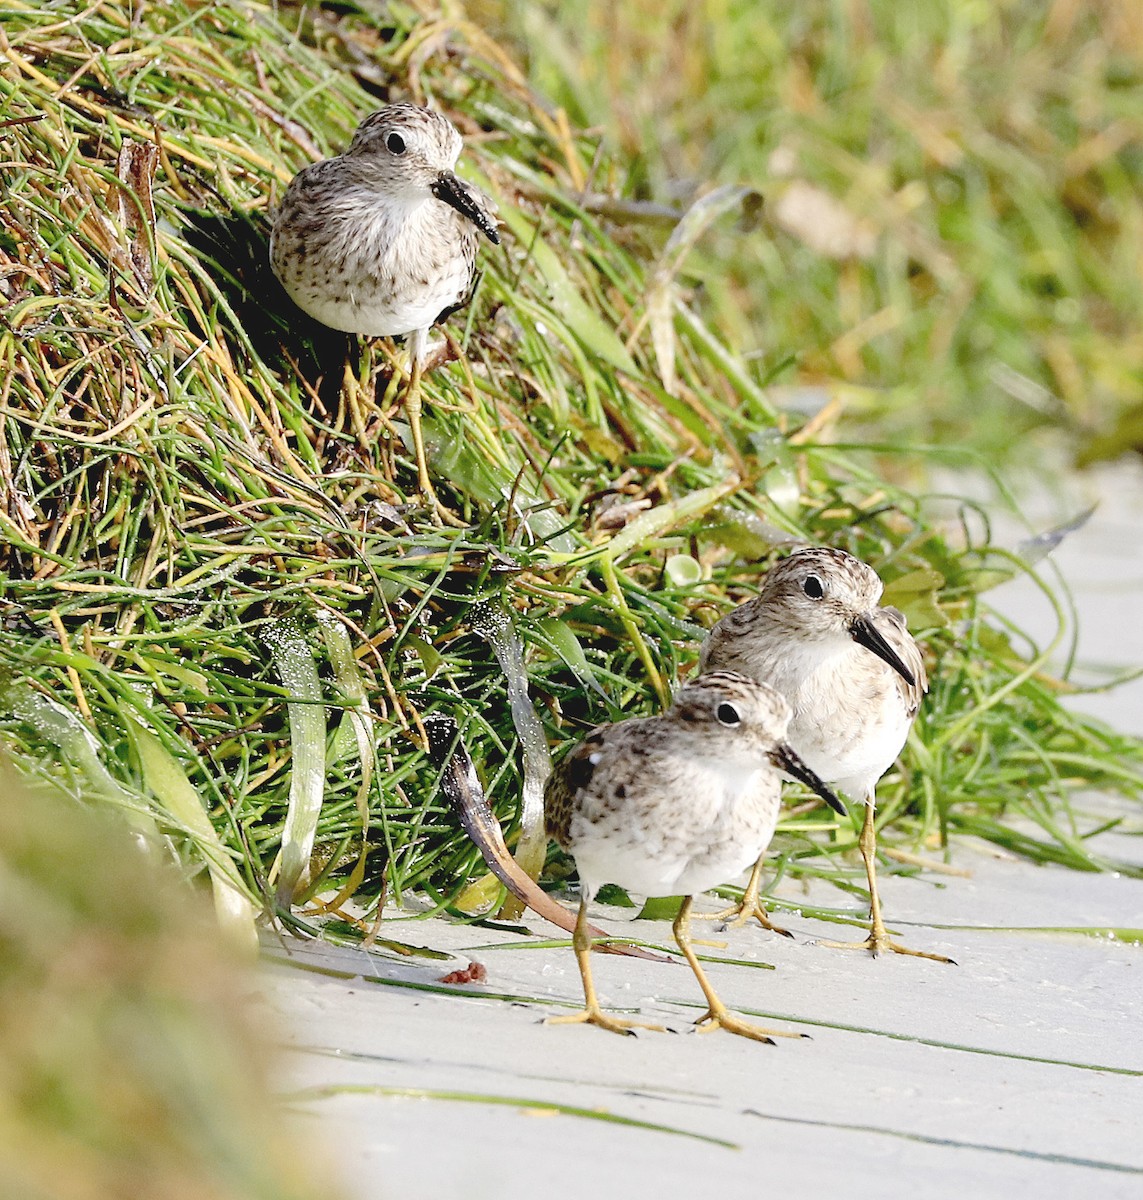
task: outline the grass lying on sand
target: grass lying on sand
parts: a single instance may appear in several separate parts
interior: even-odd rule
[[[1100,787],[1136,797],[1143,778],[1140,744],[1066,712],[1042,651],[991,619],[980,592],[1021,565],[987,546],[985,525],[966,510],[962,529],[884,478],[915,459],[907,447],[843,447],[829,425],[783,414],[756,365],[743,362],[675,282],[674,272],[706,220],[750,198],[719,192],[672,235],[623,202],[626,166],[537,97],[499,47],[453,11],[395,7],[377,20],[355,10],[199,4],[12,4],[5,9],[0,84],[5,202],[0,212],[5,310],[0,339],[4,744],[21,766],[125,812],[141,832],[168,834],[190,869],[209,867],[222,913],[245,940],[254,905],[319,891],[376,898],[383,881],[449,902],[484,868],[439,797],[421,742],[422,717],[439,708],[456,714],[510,839],[518,816],[522,774],[504,674],[482,629],[498,607],[522,642],[534,703],[553,742],[621,713],[651,712],[694,662],[704,627],[755,589],[766,556],[790,535],[846,547],[874,563],[929,653],[933,688],[901,766],[881,785],[884,844],[937,853],[948,835],[967,830],[1028,855],[1091,870],[1103,864],[1085,845],[1094,824],[1071,810],[1076,791]],[[471,307],[447,326],[463,356],[425,382],[432,472],[463,528],[438,528],[418,504],[400,413],[377,412],[367,392],[370,354],[307,324],[279,293],[265,266],[268,209],[298,166],[345,146],[359,117],[387,97],[436,102],[467,136],[462,170],[496,196],[506,228],[503,248],[482,253],[483,276]],[[785,872],[821,875],[855,889],[854,833],[813,812],[790,819],[775,846]],[[383,382],[394,363],[375,347]],[[615,201],[581,204],[587,190]]]

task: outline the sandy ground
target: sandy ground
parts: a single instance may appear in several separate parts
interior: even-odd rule
[[[1143,1197],[1143,948],[1093,931],[1143,928],[1143,882],[1113,874],[1089,875],[1002,858],[986,847],[960,842],[954,862],[972,875],[885,878],[882,893],[888,922],[909,945],[950,954],[958,966],[828,949],[812,941],[839,929],[786,913],[793,941],[752,928],[724,933],[726,945],[708,971],[725,1001],[763,1024],[812,1036],[763,1046],[723,1033],[697,1034],[689,1026],[703,1009],[686,965],[595,957],[602,1002],[673,1030],[624,1038],[581,1026],[546,1026],[542,1019],[579,1007],[579,979],[570,949],[528,947],[531,936],[433,921],[393,920],[384,926],[388,937],[449,954],[436,961],[297,943],[268,944],[261,1001],[282,1026],[289,1049],[283,1081],[308,1132],[323,1140],[351,1197],[531,1198],[547,1194],[693,1200],[725,1192],[848,1197]],[[1106,495],[1098,515],[1053,556],[1073,588],[1083,618],[1079,659],[1095,666],[1143,665],[1143,470],[1130,464],[1076,486]],[[1075,702],[1136,733],[1143,733],[1143,683]],[[1143,864],[1143,823],[1136,807],[1125,833],[1106,834],[1101,848],[1121,860]],[[1049,613],[1037,618],[1034,591],[1017,582],[996,594],[1002,608],[1050,629]],[[441,976],[474,960],[484,965],[487,981],[434,992]],[[836,890],[816,895],[788,889],[786,900],[839,904]],[[670,938],[666,924],[640,922],[637,932],[661,943]],[[619,931],[629,915],[600,910],[602,922]],[[538,919],[528,926],[540,938],[556,933]]]

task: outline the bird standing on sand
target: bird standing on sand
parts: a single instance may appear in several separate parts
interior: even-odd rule
[[[500,242],[491,200],[453,173],[463,144],[457,129],[438,112],[408,104],[393,104],[369,115],[360,123],[346,153],[305,167],[291,182],[276,216],[270,242],[270,265],[292,300],[307,314],[331,328],[368,337],[408,335],[412,370],[405,398],[421,492],[434,499],[425,456],[420,417],[419,378],[426,359],[428,329],[467,301],[473,284],[478,235]]]
[[[768,571],[760,595],[727,614],[713,627],[701,650],[699,671],[736,671],[772,686],[785,697],[794,712],[789,727],[789,741],[812,771],[844,792],[864,800],[865,816],[859,840],[870,891],[870,935],[865,942],[828,944],[868,948],[874,955],[884,950],[947,962],[944,956],[907,949],[889,938],[882,918],[876,876],[875,785],[902,749],[928,684],[922,656],[899,610],[878,606],[883,587],[876,571],[854,556],[829,547],[798,550]],[[766,927],[773,928],[757,901],[761,863],[757,864],[744,898],[739,917],[756,916]]]
[[[663,1028],[609,1017],[600,1008],[592,980],[587,905],[602,884],[611,882],[647,896],[686,895],[673,927],[674,936],[704,992],[709,1010],[697,1023],[704,1029],[721,1028],[756,1040],[803,1035],[764,1029],[730,1013],[712,988],[690,944],[689,925],[693,895],[736,877],[758,858],[771,839],[779,813],[781,772],[799,778],[844,813],[842,804],[785,743],[791,708],[774,689],[734,673],[714,672],[685,683],[664,715],[599,726],[556,766],[545,788],[545,820],[548,834],[573,855],[581,882],[581,899],[573,940],[585,995],[585,1008],[574,1015],[550,1019],[550,1023],[589,1022],[620,1034],[637,1028]]]

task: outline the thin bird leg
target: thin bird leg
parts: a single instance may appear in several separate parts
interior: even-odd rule
[[[874,957],[885,951],[910,956],[918,957],[951,964],[954,960],[942,955],[910,949],[892,940],[883,922],[876,876],[876,844],[875,807],[871,799],[866,801],[864,821],[859,838],[859,844],[866,871],[870,897],[870,932],[868,938],[861,942],[850,942],[820,941],[819,945],[844,949],[867,949]]]
[[[693,896],[687,896],[683,903],[673,925],[675,939],[700,984],[708,1004],[708,1012],[695,1023],[703,1033],[718,1028],[756,1040],[773,1044],[773,1037],[802,1038],[805,1034],[767,1029],[750,1023],[730,1013],[713,989],[694,952],[689,932],[689,926]]]
[[[464,525],[438,500],[430,478],[425,450],[421,420],[422,409],[420,387],[426,355],[427,329],[409,336],[409,346],[411,358],[410,375],[403,402],[409,424],[418,474],[418,486],[423,498],[429,503],[440,520],[455,527]]]
[[[352,368],[351,362],[347,358],[343,373],[342,397],[348,411],[353,430],[361,446],[367,447],[366,424],[363,415],[362,390],[355,371]]]
[[[740,901],[714,913],[693,913],[693,919],[723,921],[726,928],[738,928],[743,926],[753,917],[768,931],[787,937],[794,937],[790,931],[771,922],[759,898],[761,879],[765,856],[759,857],[752,871],[748,884]]]
[[[588,898],[586,890],[581,896],[577,919],[573,935],[573,945],[582,980],[585,999],[585,1009],[575,1013],[546,1019],[546,1024],[562,1024],[591,1023],[618,1034],[631,1035],[636,1027],[662,1032],[666,1031],[664,1026],[624,1020],[609,1016],[602,1011],[595,991],[590,964],[592,938],[587,919]]]
[[[422,372],[421,355],[414,349],[410,369],[410,375],[403,402],[409,424],[418,474],[418,485],[423,496],[428,502],[436,503],[436,498],[429,473],[424,445],[421,421],[422,406],[420,392],[420,384]]]

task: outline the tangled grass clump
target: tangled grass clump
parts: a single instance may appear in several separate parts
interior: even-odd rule
[[[654,708],[695,661],[703,629],[755,587],[761,564],[784,539],[839,544],[874,563],[930,656],[934,686],[901,768],[880,790],[887,840],[938,846],[961,828],[1085,869],[1099,866],[1069,799],[1081,788],[1140,793],[1141,746],[1064,710],[1043,650],[1015,640],[989,616],[981,591],[1019,567],[977,535],[948,530],[925,500],[888,481],[909,450],[846,448],[835,441],[828,411],[807,421],[779,409],[767,380],[734,353],[675,276],[706,224],[749,197],[727,189],[703,199],[665,242],[658,221],[625,199],[626,166],[533,93],[504,51],[469,21],[446,12],[198,3],[49,5],[12,0],[3,24],[0,106],[5,201],[0,212],[0,446],[4,747],[21,767],[123,811],[146,837],[166,837],[191,869],[209,868],[221,907],[244,938],[259,907],[318,895],[376,905],[386,883],[449,907],[484,867],[439,794],[423,748],[423,718],[439,708],[456,713],[510,839],[518,821],[521,774],[507,678],[473,611],[499,611],[522,647],[533,698],[550,740],[573,738],[589,723]],[[267,212],[298,166],[345,146],[360,115],[391,97],[436,103],[466,134],[463,168],[497,199],[507,232],[500,251],[487,252],[473,304],[446,328],[460,358],[423,382],[431,470],[459,525],[443,529],[419,503],[401,414],[374,403],[372,359],[384,384],[398,360],[310,326],[281,294],[266,267]],[[827,847],[818,816],[791,819],[782,842],[784,868],[847,881],[852,867],[831,853],[854,845],[853,830],[833,828]],[[1039,823],[1037,837],[1004,823],[1014,813]]]

